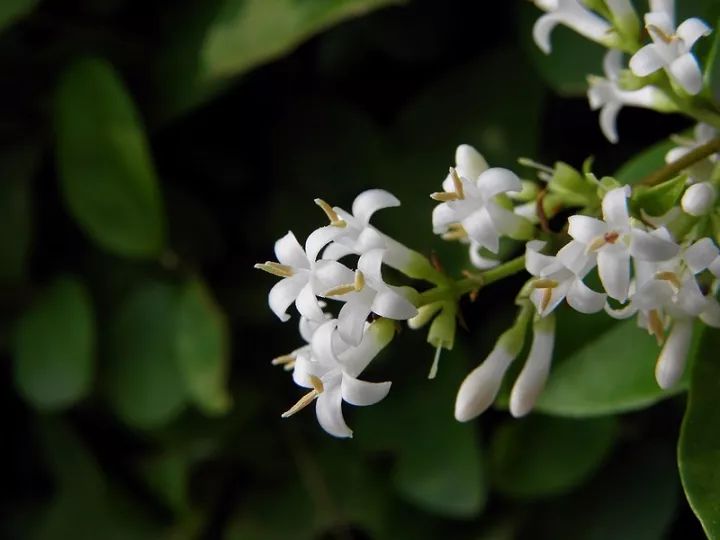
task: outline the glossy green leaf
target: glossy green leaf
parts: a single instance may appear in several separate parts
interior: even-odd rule
[[[399,3],[399,0],[319,0],[307,1],[285,0],[218,0],[194,4],[191,9],[177,15],[167,29],[167,47],[160,61],[158,89],[165,117],[184,111],[211,95],[229,79],[244,73],[257,66],[282,56],[313,35],[346,19],[359,16],[386,5]]]
[[[70,406],[85,396],[90,389],[94,370],[95,324],[91,299],[84,285],[77,278],[63,277],[56,280],[23,315],[18,324],[14,353],[15,359],[15,379],[17,387],[24,397],[37,408],[45,410],[62,409]]]
[[[184,407],[188,399],[188,391],[176,359],[176,326],[179,291],[174,285],[149,280],[137,287],[118,308],[111,322],[106,385],[109,400],[118,416],[128,424],[141,428],[149,428],[161,425],[174,418]]]
[[[185,284],[180,294],[175,342],[177,359],[191,398],[207,413],[214,414],[225,412],[231,406],[231,399],[226,388],[229,359],[229,341],[227,325],[224,315],[201,281],[193,280]]]
[[[636,188],[633,194],[633,198],[632,203],[635,208],[644,210],[648,214],[652,216],[661,216],[676,206],[682,195],[685,189],[687,177],[684,174],[675,178],[654,186],[648,188],[644,186]]]
[[[564,309],[559,313],[558,324],[557,348],[548,382],[538,401],[537,410],[555,415],[577,417],[604,415],[644,408],[658,401],[681,391],[686,387],[687,379],[682,379],[675,388],[665,391],[658,387],[654,374],[655,364],[660,350],[654,338],[638,327],[634,318],[617,322],[608,319],[606,315],[582,315]]]
[[[3,225],[0,229],[0,283],[16,283],[24,277],[26,263],[29,254],[32,230],[33,213],[31,197],[31,181],[39,161],[38,151],[32,146],[11,147],[11,151],[0,156],[0,169],[3,177],[0,183],[0,214],[3,220]]]
[[[35,8],[35,7],[39,2],[39,0],[3,0],[0,4],[0,31],[4,29],[12,24]]]
[[[635,156],[621,167],[614,175],[616,179],[622,183],[629,184],[637,184],[648,175],[665,165],[665,157],[666,153],[677,145],[670,140],[664,139]]]
[[[678,459],[682,481],[689,503],[701,522],[709,538],[714,539],[720,538],[720,467],[720,418],[717,413],[720,393],[720,364],[718,354],[720,347],[720,330],[708,328],[704,332],[692,371],[688,401],[679,441]]]
[[[57,92],[55,104],[55,127],[57,139],[57,158],[63,195],[70,213],[89,236],[102,247],[118,255],[133,257],[155,257],[164,246],[165,220],[160,190],[143,127],[137,111],[121,80],[110,64],[101,59],[85,59],[72,64],[62,75]]]
[[[527,498],[555,495],[566,492],[581,483],[600,466],[612,447],[616,433],[616,423],[612,417],[606,417],[581,420],[534,415],[525,419],[508,421],[497,430],[492,441],[490,454],[494,486],[503,494],[514,497]]]

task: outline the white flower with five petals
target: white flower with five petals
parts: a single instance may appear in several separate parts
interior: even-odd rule
[[[650,0],[651,11],[645,15],[645,26],[652,40],[651,44],[646,45],[636,52],[630,60],[630,68],[635,75],[642,77],[652,74],[662,68],[667,72],[668,76],[684,89],[690,95],[697,95],[702,88],[703,81],[701,69],[691,50],[698,39],[711,33],[711,28],[699,18],[689,18],[675,28],[674,0]]]

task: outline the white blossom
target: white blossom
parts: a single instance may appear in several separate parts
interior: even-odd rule
[[[641,77],[649,75],[662,68],[666,71],[668,75],[690,95],[697,95],[703,87],[702,72],[696,59],[690,51],[699,38],[710,34],[712,30],[706,23],[697,18],[687,19],[675,28],[674,1],[662,0],[650,0],[651,11],[645,15],[645,26],[652,40],[651,44],[646,45],[636,52],[630,60],[630,67],[634,74]]]
[[[540,49],[548,55],[551,51],[550,34],[556,25],[561,24],[592,40],[607,46],[615,46],[617,38],[610,23],[588,8],[579,0],[535,0],[535,4],[541,9],[547,12],[537,20],[533,28],[533,38]]]

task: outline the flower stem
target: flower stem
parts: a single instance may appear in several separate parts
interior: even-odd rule
[[[640,184],[650,186],[656,185],[673,178],[679,174],[683,170],[709,156],[712,154],[720,151],[720,137],[716,137],[708,142],[692,150],[677,160],[670,163],[661,168],[642,179]]]

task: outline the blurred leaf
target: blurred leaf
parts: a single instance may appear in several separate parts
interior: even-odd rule
[[[395,385],[389,396],[379,405],[358,415],[358,442],[376,450],[384,449],[393,451],[398,456],[392,477],[397,490],[405,499],[426,510],[453,517],[466,517],[478,514],[485,505],[487,488],[483,468],[481,449],[476,436],[476,425],[472,423],[462,424],[453,419],[454,398],[463,375],[463,365],[458,360],[460,356],[457,346],[453,352],[443,352],[440,369],[436,380],[411,380],[399,388]],[[431,349],[423,348],[428,357],[432,354]]]
[[[176,352],[181,374],[185,380],[190,396],[202,410],[209,414],[218,414],[227,411],[232,402],[226,388],[229,357],[229,341],[227,325],[224,315],[201,281],[193,280],[186,283],[180,293],[176,334]]]
[[[716,101],[720,101],[720,20],[717,20],[712,39],[712,45],[705,64],[706,69],[704,75],[704,83],[708,90],[712,99]]]
[[[636,445],[596,475],[593,480],[574,493],[558,500],[551,506],[541,508],[538,518],[531,521],[530,535],[541,540],[571,539],[576,540],[661,540],[669,537],[669,529],[673,519],[677,503],[678,483],[672,446],[661,441],[652,441],[651,444]],[[683,527],[681,537],[686,532]]]
[[[615,440],[616,423],[613,417],[578,420],[534,415],[525,419],[508,421],[498,429],[493,438],[491,448],[491,458],[494,484],[501,493],[509,496],[522,498],[555,495],[568,491],[581,483],[603,463]]]
[[[91,300],[85,286],[74,277],[63,277],[57,279],[24,314],[19,321],[15,345],[15,379],[19,390],[28,401],[38,408],[45,410],[67,408],[85,396],[90,389],[94,367],[95,325]]]
[[[386,5],[399,3],[399,0],[213,0],[192,5],[191,9],[175,18],[168,25],[168,46],[161,57],[158,80],[161,106],[165,108],[164,118],[183,112],[211,95],[230,78],[244,73],[257,66],[282,56],[313,35],[346,19],[359,16]]]
[[[706,327],[692,372],[687,407],[680,436],[678,451],[678,459],[682,481],[689,503],[701,522],[708,537],[713,539],[720,538],[720,470],[717,465],[720,461],[720,418],[717,413],[718,401],[720,394],[720,365],[717,352],[720,348],[720,331]]]
[[[654,374],[655,363],[660,351],[655,339],[638,327],[634,319],[616,322],[610,320],[603,314],[589,316],[575,313],[568,309],[559,311],[557,346],[553,367],[546,387],[538,400],[537,410],[554,415],[577,417],[604,415],[643,408],[683,390],[687,383],[686,377],[672,389],[663,392],[657,385]]]
[[[19,281],[23,278],[31,241],[33,210],[31,206],[31,179],[37,167],[39,158],[37,149],[31,147],[22,146],[14,147],[0,157],[0,169],[3,173],[3,179],[0,183],[0,214],[3,218],[3,225],[0,229],[0,283],[14,283]]]
[[[116,254],[131,257],[155,257],[163,247],[165,232],[165,221],[161,196],[147,141],[139,116],[131,99],[114,69],[105,60],[94,58],[77,61],[64,72],[57,91],[55,106],[55,118],[58,143],[57,156],[63,194],[69,211],[89,236],[104,248]]]
[[[151,490],[170,508],[179,513],[187,509],[188,505],[188,460],[183,456],[174,454],[154,456],[141,463],[141,468],[145,479]]]
[[[137,287],[118,308],[113,317],[108,350],[107,383],[108,398],[119,417],[130,425],[139,428],[150,428],[159,426],[174,418],[184,407],[188,399],[188,392],[176,358],[176,319],[180,291],[172,285],[156,281],[148,281]]]
[[[664,139],[636,155],[622,166],[614,175],[619,182],[629,184],[636,184],[651,173],[665,165],[665,157],[666,153],[677,145],[668,139]]]
[[[13,23],[18,19],[33,10],[40,0],[3,0],[0,4],[0,32]]]
[[[643,186],[635,187],[634,197],[632,203],[633,205],[646,211],[650,216],[661,216],[673,208],[677,203],[681,197],[685,189],[687,177],[683,175],[651,187]]]
[[[585,96],[588,87],[587,78],[588,74],[603,75],[602,61],[606,48],[580,35],[573,30],[562,25],[556,26],[551,35],[552,52],[546,55],[537,45],[532,37],[532,29],[536,21],[543,15],[543,11],[530,3],[523,2],[520,7],[519,14],[519,34],[521,43],[536,70],[553,90],[562,96]]]

